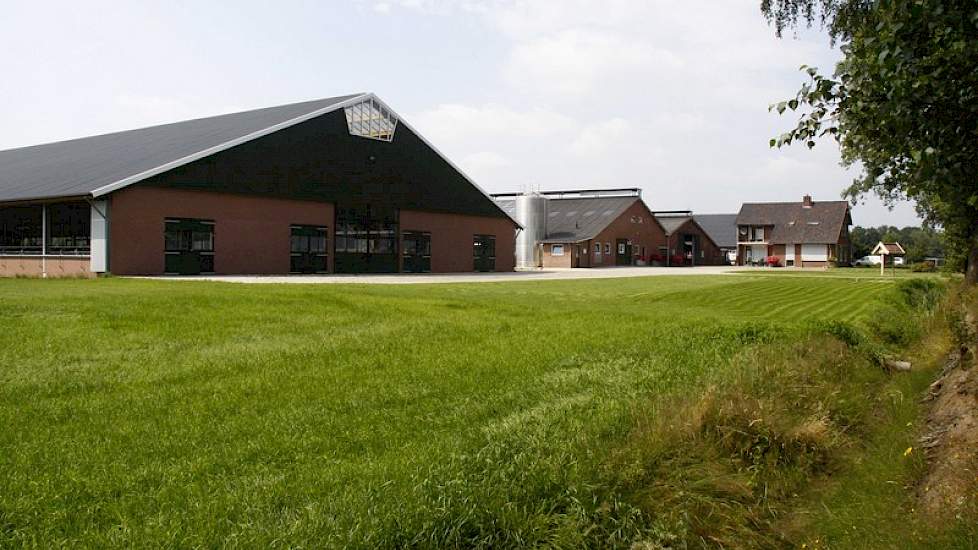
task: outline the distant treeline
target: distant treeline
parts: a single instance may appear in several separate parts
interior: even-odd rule
[[[850,236],[853,248],[853,257],[858,258],[869,255],[878,242],[899,242],[907,252],[906,260],[911,263],[916,263],[927,257],[944,257],[944,251],[943,232],[925,227],[915,227],[909,226],[901,228],[884,226],[866,228],[859,226],[852,228]]]

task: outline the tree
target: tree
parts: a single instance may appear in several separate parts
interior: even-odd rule
[[[844,165],[861,165],[861,173],[844,194],[852,200],[873,192],[889,204],[908,198],[914,200],[926,224],[943,228],[949,255],[963,257],[967,282],[978,283],[978,4],[973,0],[762,0],[760,8],[779,36],[786,30],[818,21],[828,31],[831,41],[840,44],[843,57],[829,78],[815,68],[802,66],[809,78],[794,98],[771,106],[780,113],[804,109],[796,128],[770,141],[776,148],[800,141],[814,148],[816,137],[831,134],[839,144]]]

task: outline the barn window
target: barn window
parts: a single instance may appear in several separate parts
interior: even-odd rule
[[[389,142],[392,141],[398,120],[391,111],[374,98],[369,98],[345,108],[345,113],[350,134],[357,136]]]
[[[557,244],[553,244],[555,245],[551,245],[551,255],[554,256],[563,256],[564,254],[564,249],[563,245]]]

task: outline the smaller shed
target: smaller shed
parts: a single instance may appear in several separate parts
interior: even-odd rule
[[[664,257],[665,264],[674,266],[721,265],[726,263],[726,256],[719,245],[714,241],[710,234],[701,227],[691,212],[669,211],[655,213],[655,218],[665,231],[666,246],[660,248]]]
[[[890,265],[895,267],[895,258],[903,258],[906,254],[904,248],[897,242],[886,242],[880,241],[874,248],[870,255],[880,256],[881,262],[880,261],[881,274],[883,274],[888,258],[890,259]]]

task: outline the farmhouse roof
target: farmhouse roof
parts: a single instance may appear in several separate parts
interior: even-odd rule
[[[806,202],[744,203],[736,219],[737,225],[774,226],[767,241],[777,244],[821,244],[836,243],[844,227],[851,225],[849,203],[845,201],[812,201]]]

